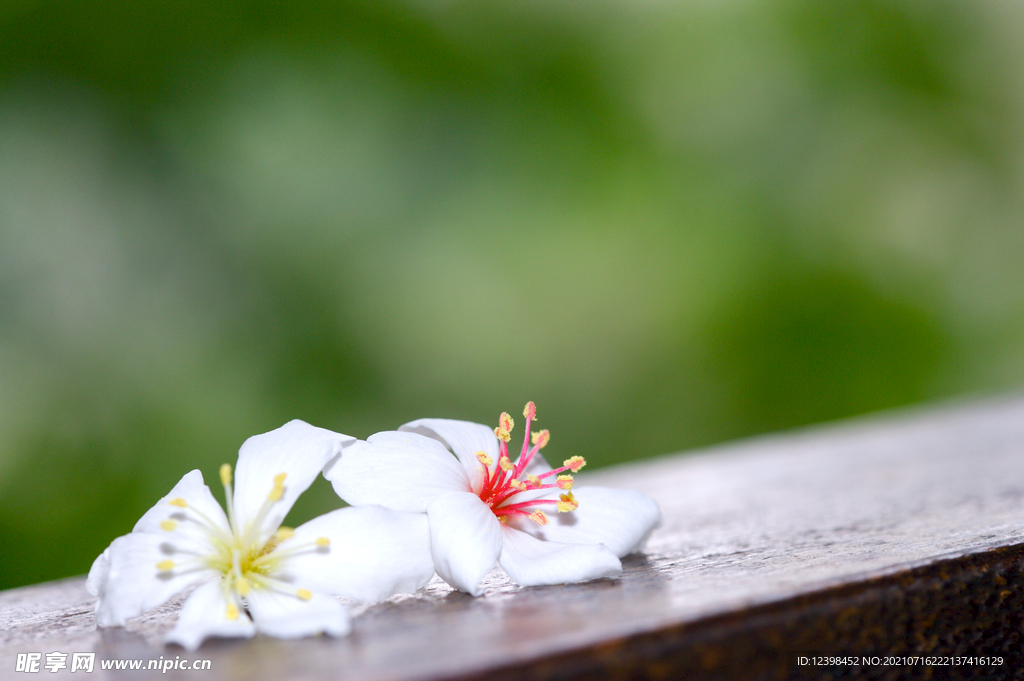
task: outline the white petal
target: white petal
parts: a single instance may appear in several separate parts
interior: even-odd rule
[[[277,429],[248,438],[240,448],[234,486],[234,505],[238,522],[243,526],[239,529],[244,533],[246,524],[254,519],[274,486],[274,477],[281,473],[287,474],[282,497],[272,504],[261,526],[261,538],[268,538],[279,526],[299,495],[307,489],[328,462],[341,452],[346,444],[354,442],[355,438],[312,426],[300,420],[294,420]]]
[[[101,626],[123,626],[126,620],[162,604],[191,584],[208,580],[220,574],[207,568],[190,569],[186,566],[163,572],[156,567],[158,563],[168,560],[178,562],[194,557],[182,554],[165,536],[148,533],[132,533],[116,539],[104,553],[107,557],[105,566],[101,564],[102,557],[93,565],[97,572],[95,583],[100,600],[96,608],[97,624]],[[107,576],[100,585],[97,581],[104,569]]]
[[[427,519],[424,514],[403,513],[377,506],[362,506],[340,509],[318,517],[296,528],[294,536],[280,544],[280,550],[286,551],[292,546],[315,543],[320,536],[329,539],[329,546],[304,550],[286,559],[283,569],[288,576],[273,575],[310,591],[342,596],[365,602],[378,602],[398,593],[413,593],[432,578],[434,570]]]
[[[242,609],[238,608],[238,616],[234,619],[228,619],[227,614],[228,601],[225,596],[222,579],[217,579],[200,586],[190,595],[183,605],[174,629],[166,635],[165,642],[176,643],[193,652],[209,636],[250,638],[255,634],[256,628]]]
[[[110,547],[108,546],[97,558],[92,565],[88,574],[86,585],[87,590],[90,595],[96,596],[102,598],[106,587],[106,582],[110,569]]]
[[[205,484],[200,470],[193,470],[185,475],[167,495],[142,516],[133,529],[134,533],[145,532],[166,536],[182,549],[187,545],[193,550],[200,553],[213,553],[212,534],[220,533],[229,538],[231,533],[226,515]],[[161,524],[168,520],[174,521],[174,530],[167,531]],[[174,499],[182,499],[187,503],[185,508],[170,504]]]
[[[435,569],[440,577],[451,585],[475,596],[482,592],[479,586],[480,581],[495,565],[501,549],[501,531],[500,524],[489,507],[471,492],[451,492],[439,496],[429,504],[427,514],[430,526],[431,548]]]
[[[303,600],[295,596],[266,589],[253,589],[246,598],[248,607],[257,627],[261,633],[278,638],[297,638],[322,633],[326,633],[338,637],[347,635],[351,629],[351,619],[346,609],[335,597],[313,592],[311,599]]]
[[[375,434],[366,441],[359,441],[346,448],[343,454],[324,470],[325,477],[331,481],[337,494],[350,505],[378,505],[400,511],[424,512],[431,500],[439,494],[451,491],[470,491],[470,483],[465,470],[446,448],[438,441],[418,434],[389,431]]]
[[[617,575],[622,570],[620,561],[611,551],[599,544],[567,544],[542,541],[511,527],[506,526],[502,528],[503,542],[499,563],[512,581],[523,586],[534,586],[580,582]]]
[[[544,526],[518,518],[509,521],[509,525],[525,532],[541,540],[574,544],[603,544],[617,556],[622,557],[640,549],[652,531],[660,524],[661,516],[657,503],[645,494],[632,490],[622,490],[600,487],[573,488],[573,493],[580,506],[571,513],[549,513],[550,525]]]
[[[499,445],[493,429],[485,425],[465,421],[445,419],[420,419],[400,426],[399,431],[417,433],[440,441],[453,451],[459,459],[471,480],[476,481],[481,469],[476,453],[482,451],[494,461],[498,459]]]

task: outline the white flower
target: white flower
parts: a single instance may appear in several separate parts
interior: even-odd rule
[[[294,529],[280,526],[298,496],[310,486],[325,464],[355,439],[295,420],[273,431],[247,439],[239,451],[234,492],[229,464],[222,465],[220,476],[225,489],[228,514],[216,502],[198,470],[190,471],[167,495],[141,518],[131,533],[115,540],[93,564],[86,585],[99,598],[95,615],[100,626],[123,626],[126,620],[162,604],[189,586],[199,585],[187,599],[167,640],[193,651],[208,636],[253,636],[256,631],[287,639],[324,632],[339,637],[351,629],[349,614],[335,595],[374,603],[395,593],[415,591],[433,576],[426,522],[422,516],[373,507],[339,509],[316,518]]]
[[[481,594],[480,581],[498,562],[512,581],[524,586],[579,582],[621,573],[620,558],[639,549],[661,518],[655,501],[639,492],[596,487],[573,490],[572,474],[584,465],[583,457],[571,457],[560,468],[552,469],[538,452],[551,438],[545,429],[530,438],[530,422],[535,419],[535,407],[531,401],[524,412],[527,422],[522,452],[514,463],[509,459],[507,443],[514,423],[504,412],[497,429],[469,422],[440,419],[421,419],[402,426],[398,432],[382,432],[349,447],[323,471],[341,498],[353,505],[377,504],[400,511],[425,512],[429,521],[432,553],[436,572],[448,583],[475,596]]]

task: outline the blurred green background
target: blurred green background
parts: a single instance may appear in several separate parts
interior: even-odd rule
[[[554,457],[582,454],[595,466],[947,396],[1014,391],[1024,382],[1024,5],[1009,1],[814,0],[657,2],[629,0],[247,2],[182,0],[171,3],[9,0],[0,4],[0,550],[0,589],[85,572],[96,555],[193,467],[211,479],[246,437],[297,418],[362,438],[425,415],[491,423],[534,399]],[[339,505],[322,480],[294,509],[295,522]]]

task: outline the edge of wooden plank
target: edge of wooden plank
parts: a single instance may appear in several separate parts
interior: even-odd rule
[[[519,665],[444,678],[463,681],[557,681],[583,678],[628,679],[774,679],[850,677],[865,678],[1015,678],[1022,675],[1024,620],[1024,543],[934,562],[919,567],[769,603],[575,649]],[[861,665],[800,665],[797,658],[817,656],[859,657]],[[988,658],[988,664],[978,664],[978,658]]]

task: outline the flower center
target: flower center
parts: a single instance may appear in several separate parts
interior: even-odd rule
[[[165,560],[155,565],[162,573],[184,568],[217,570],[221,575],[221,584],[228,603],[226,613],[228,619],[236,619],[244,606],[241,599],[247,596],[253,588],[268,589],[304,600],[310,600],[313,594],[306,589],[298,588],[273,577],[287,558],[301,552],[317,551],[330,545],[329,537],[319,537],[315,541],[282,548],[278,545],[294,536],[294,529],[280,526],[267,540],[261,538],[261,528],[268,512],[283,496],[286,473],[280,473],[274,476],[271,489],[256,515],[242,526],[234,513],[231,466],[223,463],[220,470],[220,478],[224,487],[230,528],[230,535],[202,512],[181,498],[172,499],[169,504],[179,509],[160,524],[162,530],[174,533],[182,521],[198,523],[206,533],[213,551],[209,553],[201,553],[176,546],[175,553],[190,553],[195,557],[184,561]]]
[[[531,422],[536,420],[536,407],[532,401],[527,403],[524,412],[526,423],[522,451],[515,463],[511,462],[508,451],[508,445],[514,425],[513,419],[506,413],[501,414],[498,427],[494,431],[499,441],[499,457],[496,463],[484,452],[477,452],[476,457],[482,469],[483,481],[478,494],[481,500],[489,506],[497,518],[504,523],[511,516],[525,516],[541,525],[546,525],[549,521],[541,507],[555,505],[558,512],[571,512],[577,508],[578,504],[571,491],[573,483],[572,473],[579,471],[586,463],[583,457],[575,456],[563,462],[563,466],[538,475],[527,475],[523,478],[525,471],[535,456],[550,440],[550,432],[545,429],[531,435]],[[550,489],[563,490],[557,499],[534,498],[537,494],[529,494],[515,499],[521,493]]]

